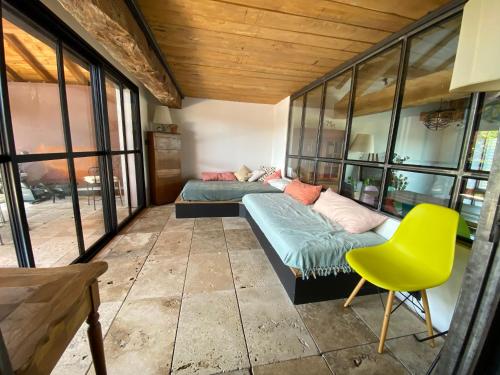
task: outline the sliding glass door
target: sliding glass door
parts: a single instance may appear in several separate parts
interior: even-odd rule
[[[52,33],[18,12],[14,7],[2,4],[2,47],[0,51],[1,71],[2,135],[0,197],[0,267],[15,265],[45,267],[64,265],[86,258],[105,244],[144,204],[140,130],[138,111],[137,88],[105,62],[100,56],[78,48],[71,40],[66,41],[63,35]]]

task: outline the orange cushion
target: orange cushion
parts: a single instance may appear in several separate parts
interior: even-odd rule
[[[321,185],[317,186],[304,183],[296,179],[289,184],[285,188],[284,192],[305,205],[309,205],[315,202],[321,193],[322,187]]]
[[[202,180],[205,181],[231,181],[236,180],[234,173],[230,172],[202,172]]]

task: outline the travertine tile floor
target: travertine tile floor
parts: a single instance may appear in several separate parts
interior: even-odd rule
[[[108,371],[109,375],[198,374],[392,374],[424,374],[443,343],[440,339],[434,349],[413,339],[412,333],[425,334],[425,324],[405,307],[399,308],[392,316],[385,354],[379,355],[376,350],[383,311],[378,295],[357,298],[351,308],[344,309],[340,300],[293,306],[245,219],[227,218],[176,219],[171,206],[149,208],[105,248],[96,258],[108,262],[109,269],[99,282],[102,302],[100,309]],[[53,373],[66,375],[93,374],[84,326],[69,346]]]

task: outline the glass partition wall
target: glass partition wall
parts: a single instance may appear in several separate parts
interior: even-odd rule
[[[311,183],[320,184],[351,198],[368,207],[396,217],[403,217],[418,203],[427,202],[455,208],[461,213],[459,236],[473,240],[500,126],[500,93],[478,93],[473,95],[451,94],[449,88],[457,46],[461,20],[461,10],[457,9],[428,22],[391,41],[356,61],[292,96],[286,164],[286,176]]]
[[[107,242],[117,231],[144,203],[141,144],[137,94],[137,88],[85,46],[65,37],[64,33],[50,31],[50,25],[45,28],[24,15],[14,6],[2,2],[0,61],[2,67],[0,76],[2,120],[0,163],[0,267],[14,266],[45,267],[64,265],[88,258]]]

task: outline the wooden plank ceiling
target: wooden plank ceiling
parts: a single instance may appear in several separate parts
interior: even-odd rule
[[[193,97],[275,104],[292,93],[395,32],[448,2],[448,0],[311,0],[136,0],[185,95]]]

